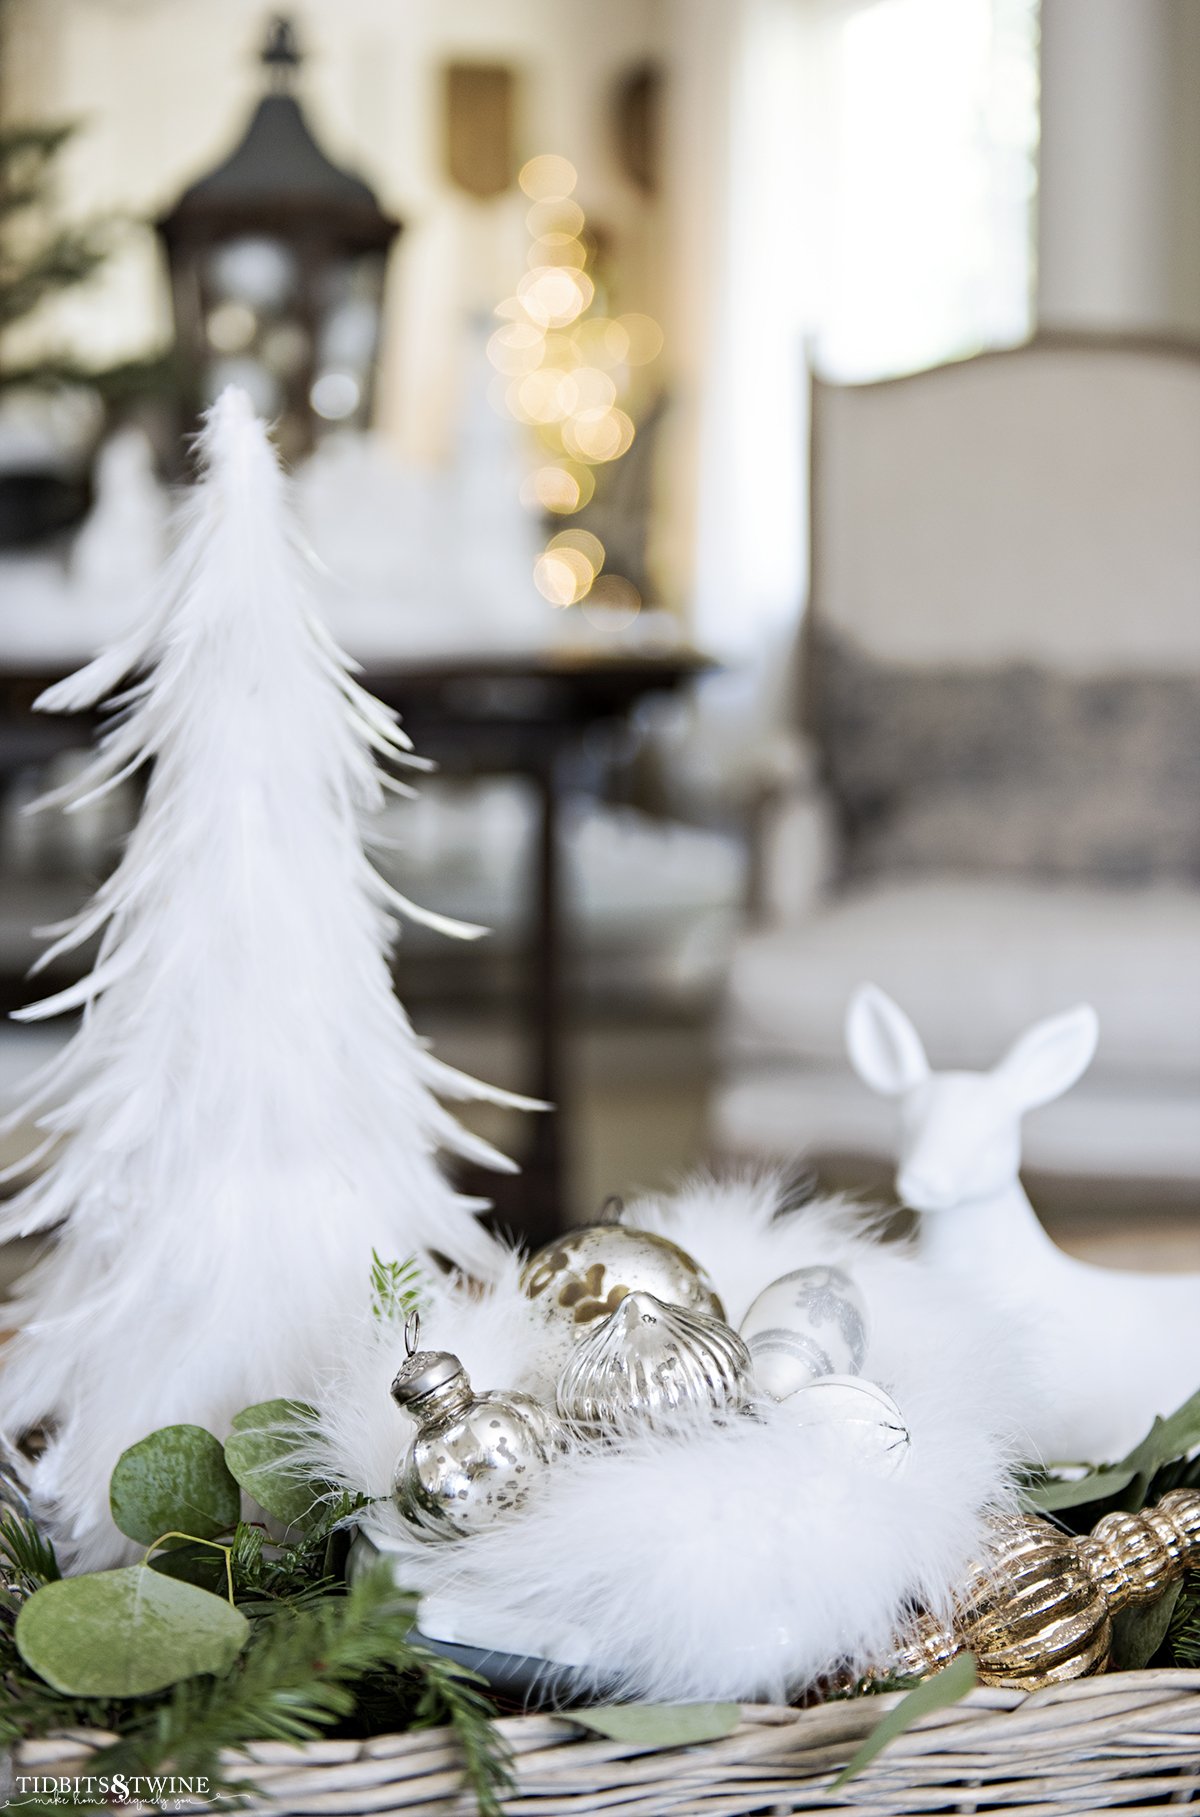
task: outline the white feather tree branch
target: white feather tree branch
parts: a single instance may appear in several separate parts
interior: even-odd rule
[[[477,932],[414,909],[367,862],[359,825],[384,799],[378,756],[410,762],[409,744],[392,715],[350,678],[349,666],[311,614],[305,574],[276,457],[244,394],[230,389],[211,410],[201,443],[204,470],[153,612],[141,631],[44,695],[42,707],[63,712],[99,703],[135,674],[73,797],[84,800],[150,763],[144,808],[118,869],[51,950],[62,953],[104,929],[91,976],[20,1013],[27,1021],[81,1007],[82,1024],[23,1112],[61,1141],[47,1170],[14,1200],[0,1223],[0,1238],[63,1224],[56,1246],[25,1282],[0,1377],[0,1410],[11,1432],[46,1421],[52,1435],[33,1484],[83,1567],[113,1563],[123,1548],[108,1515],[108,1477],[121,1450],[160,1424],[192,1420],[221,1433],[241,1406],[268,1396],[310,1394],[341,1329],[365,1304],[372,1248],[389,1257],[434,1250],[487,1279],[502,1254],[439,1168],[438,1151],[511,1166],[452,1119],[434,1093],[531,1105],[465,1079],[428,1055],[392,991],[388,955],[400,913],[470,937]]]

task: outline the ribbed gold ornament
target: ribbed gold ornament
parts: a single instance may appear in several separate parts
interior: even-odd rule
[[[974,1654],[981,1683],[1032,1689],[1105,1671],[1111,1649],[1113,1616],[1128,1605],[1155,1601],[1189,1569],[1200,1567],[1200,1491],[1178,1489],[1141,1514],[1106,1514],[1087,1537],[1068,1536],[1035,1514],[995,1517],[987,1554],[970,1569],[949,1628],[924,1615],[913,1624],[892,1664],[891,1671],[925,1677],[965,1650]]]

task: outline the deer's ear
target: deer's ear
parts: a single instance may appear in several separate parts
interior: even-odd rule
[[[851,1063],[862,1080],[875,1091],[884,1095],[899,1095],[912,1089],[928,1078],[929,1066],[921,1040],[909,1018],[889,996],[869,982],[859,987],[852,997],[846,1017],[845,1038]]]
[[[1021,1036],[993,1071],[1022,1112],[1054,1100],[1070,1088],[1085,1071],[1095,1053],[1098,1037],[1098,1018],[1092,1006],[1083,1005],[1038,1023]]]

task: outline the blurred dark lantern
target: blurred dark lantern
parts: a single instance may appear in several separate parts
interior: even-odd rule
[[[244,385],[259,411],[274,421],[281,449],[290,460],[309,451],[326,427],[365,427],[369,417],[381,318],[387,256],[401,225],[382,211],[372,190],[361,178],[333,164],[314,139],[293,91],[301,58],[292,24],[280,16],[270,25],[262,57],[268,85],[237,148],[215,169],[192,185],[157,225],[166,248],[171,274],[178,351],[188,413],[193,417],[230,381]]]

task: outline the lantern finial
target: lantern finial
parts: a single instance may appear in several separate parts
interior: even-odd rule
[[[269,74],[273,88],[278,92],[285,92],[290,89],[292,80],[302,61],[294,24],[287,15],[277,14],[270,22],[260,59]]]

